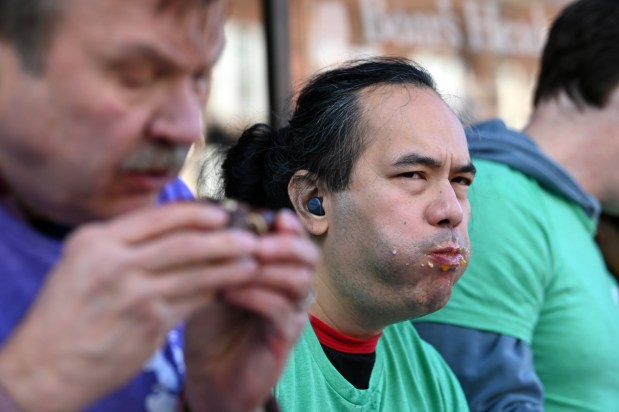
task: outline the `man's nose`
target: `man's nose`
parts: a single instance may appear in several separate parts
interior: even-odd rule
[[[438,189],[438,193],[426,209],[426,217],[429,223],[436,226],[440,226],[452,228],[457,226],[463,221],[464,213],[462,205],[451,185],[449,184]]]
[[[176,145],[191,145],[202,135],[204,124],[204,104],[203,100],[198,93],[196,93],[190,82],[183,82],[178,84],[163,97],[158,111],[155,116],[151,125],[151,131],[154,137],[158,139],[162,139]]]

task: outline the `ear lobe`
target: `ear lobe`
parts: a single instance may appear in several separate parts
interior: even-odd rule
[[[305,170],[299,170],[293,175],[288,185],[288,193],[297,215],[302,222],[307,232],[314,236],[320,236],[325,234],[328,228],[328,222],[321,189],[317,185],[316,179],[312,177],[310,173]]]

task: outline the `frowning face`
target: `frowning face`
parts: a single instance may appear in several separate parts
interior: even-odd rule
[[[203,108],[209,91],[210,72],[223,46],[223,17],[225,1],[213,1],[206,5],[185,10],[174,5],[161,10],[158,0],[66,0],[41,73],[29,73],[21,67],[18,56],[10,44],[0,42],[0,166],[2,178],[12,194],[33,213],[58,222],[73,224],[109,217],[153,202],[159,191],[178,171],[191,144],[201,136]]]
[[[434,311],[446,304],[453,286],[462,274],[469,258],[469,241],[467,230],[470,214],[468,189],[475,175],[461,123],[440,97],[431,89],[396,86],[365,90],[362,99],[366,146],[354,168],[349,189],[326,195],[324,200],[329,226],[323,245],[326,279],[321,279],[337,297],[345,312],[354,313],[355,321],[366,330],[378,330],[391,323],[420,316]]]

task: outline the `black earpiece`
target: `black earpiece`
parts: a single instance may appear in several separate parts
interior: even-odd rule
[[[322,205],[322,198],[318,197],[313,197],[311,198],[310,198],[307,204],[307,208],[309,212],[315,215],[322,216],[326,215]]]

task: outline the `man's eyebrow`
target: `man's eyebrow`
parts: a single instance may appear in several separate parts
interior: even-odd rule
[[[163,66],[176,67],[177,65],[172,56],[169,56],[162,52],[150,46],[139,44],[122,45],[117,51],[113,59],[120,62],[127,61],[149,61]]]
[[[471,161],[468,164],[461,166],[455,168],[454,171],[456,173],[469,173],[475,175],[476,175],[476,168]]]
[[[418,154],[419,153],[410,153],[397,158],[393,165],[399,167],[403,166],[422,165],[435,169],[441,168],[441,162],[431,157]]]
[[[112,65],[121,65],[133,62],[138,63],[140,62],[153,64],[163,69],[170,70],[179,70],[183,68],[183,62],[178,59],[174,54],[166,53],[165,50],[160,50],[152,46],[140,44],[128,44],[120,47],[112,58]],[[211,59],[213,62],[207,62],[197,69],[205,71],[216,62],[223,50],[223,46],[219,46]]]
[[[433,169],[439,169],[442,165],[442,163],[436,159],[428,156],[421,155],[417,153],[410,153],[400,157],[394,162],[394,166],[398,167],[418,165],[421,165],[429,167]],[[470,173],[474,175],[476,174],[476,168],[470,160],[469,163],[459,166],[455,167],[453,171],[455,173]]]

